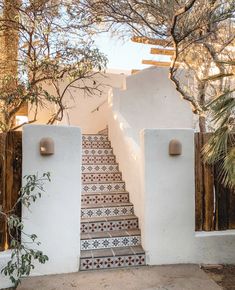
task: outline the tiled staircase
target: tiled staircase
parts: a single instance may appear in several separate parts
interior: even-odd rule
[[[122,181],[122,176],[120,172],[107,135],[97,134],[99,135],[83,135],[82,180],[83,185],[82,196],[81,229],[81,249],[80,270],[100,269],[133,266],[145,265],[145,254],[141,244],[141,238],[140,231],[138,227],[138,219],[134,214],[133,204],[129,202],[129,195],[125,188],[125,182]]]

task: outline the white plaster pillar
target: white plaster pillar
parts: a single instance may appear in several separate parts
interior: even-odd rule
[[[143,240],[143,244],[147,257],[147,261],[150,265],[176,263],[186,263],[192,261],[194,242],[194,145],[194,132],[190,129],[144,129],[141,133],[141,147],[143,167],[144,215]],[[168,152],[169,142],[173,139],[178,139],[182,144],[182,155],[178,156],[170,156]]]
[[[78,271],[79,267],[80,245],[80,227],[81,197],[81,133],[80,128],[76,127],[36,125],[26,125],[23,130],[23,176],[37,173],[40,175],[45,172],[51,172],[51,182],[45,183],[45,194],[32,205],[30,213],[26,208],[23,208],[22,216],[25,226],[25,232],[30,234],[35,233],[41,243],[39,249],[43,251],[49,257],[49,261],[45,265],[38,264],[32,274],[39,275],[65,273]],[[39,142],[42,137],[49,137],[53,139],[55,144],[55,151],[54,155],[48,156],[41,156],[39,150]]]

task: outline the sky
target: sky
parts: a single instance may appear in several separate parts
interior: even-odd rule
[[[136,43],[132,42],[131,40],[127,41],[121,40],[117,38],[112,38],[109,33],[103,33],[96,38],[95,42],[98,48],[107,56],[109,61],[108,65],[108,69],[127,70],[138,69],[143,69],[148,67],[148,65],[142,65],[141,63],[143,59],[154,60],[160,60],[158,56],[151,55],[150,52],[152,45],[148,45]]]

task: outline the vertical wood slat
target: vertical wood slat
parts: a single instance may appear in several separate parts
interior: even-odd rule
[[[204,193],[203,184],[203,172],[201,156],[200,152],[202,139],[200,134],[199,133],[195,133],[195,183],[196,188],[195,191],[195,227],[196,231],[200,231],[202,230],[203,220],[203,191]]]
[[[196,217],[195,224],[195,228],[197,232],[202,230],[206,231],[219,230],[235,229],[235,190],[224,186],[220,178],[220,165],[216,164],[212,166],[210,166],[204,163],[202,157],[201,152],[204,146],[210,138],[211,134],[205,133],[195,133],[195,210],[196,208],[195,217]]]
[[[235,229],[235,187],[231,189],[228,189],[230,194],[229,195],[229,205],[228,209],[229,221],[229,226],[228,224],[229,229]],[[229,146],[235,144],[235,134],[230,134],[229,139]]]
[[[204,217],[203,230],[206,231],[210,231],[214,230],[214,180],[213,167],[209,165],[202,161],[203,163],[203,170],[204,196]],[[202,134],[202,141],[203,139],[202,145],[203,145],[201,149],[202,150],[204,146],[208,141],[210,137],[210,134]]]
[[[3,143],[1,147],[2,155],[4,160],[1,164],[1,180],[0,184],[2,192],[2,205],[4,212],[9,212],[15,204],[19,196],[19,191],[21,187],[22,169],[22,132],[10,132],[6,134],[0,134],[0,139]],[[0,250],[3,250],[6,241],[10,242],[9,238],[6,234],[7,228],[6,230],[6,225],[2,221],[0,231],[3,231],[3,236],[1,241]],[[21,207],[19,204],[14,213],[19,216],[21,216]]]
[[[202,150],[204,146],[208,140],[210,136],[209,134],[195,133],[195,193],[195,210],[196,208],[195,216],[196,214],[195,227],[196,231],[210,231],[214,229],[214,193],[213,182],[214,184],[213,168],[210,166],[204,163],[202,155]]]
[[[6,134],[0,134],[0,207],[2,211],[3,209],[4,198],[5,180],[4,176],[5,174],[5,150],[6,138]],[[0,216],[0,251],[3,251],[4,249],[6,235],[5,234],[5,225],[4,220],[2,216]]]

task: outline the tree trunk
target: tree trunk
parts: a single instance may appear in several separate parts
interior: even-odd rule
[[[203,116],[199,116],[199,128],[201,133],[205,133],[206,131],[206,118]]]
[[[3,20],[0,27],[0,88],[1,94],[7,99],[1,100],[0,107],[0,119],[4,131],[8,131],[10,129],[12,121],[9,115],[9,105],[7,102],[7,100],[11,94],[15,94],[17,86],[18,76],[18,57],[19,39],[18,20],[19,12],[18,8],[21,4],[21,0],[4,0],[4,5],[2,14]]]

